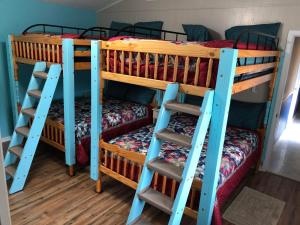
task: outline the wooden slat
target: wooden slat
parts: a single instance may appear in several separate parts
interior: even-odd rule
[[[257,50],[238,50],[238,58],[242,58],[259,57],[265,57],[278,56],[280,52],[278,51],[273,51]]]
[[[154,172],[154,176],[153,187],[154,190],[157,190],[158,178],[158,173],[156,172]]]
[[[117,173],[120,173],[120,170],[121,158],[120,156],[117,156]]]
[[[18,43],[16,42],[14,42],[14,46],[17,58],[18,57],[20,56],[19,53]]]
[[[129,75],[132,75],[132,52],[129,52],[129,56],[128,60],[129,64]]]
[[[176,55],[175,58],[174,63],[173,78],[173,82],[176,82],[177,81],[177,77],[178,65],[178,55]]]
[[[50,46],[51,45],[47,44],[47,60],[45,61],[51,62],[51,57],[50,52],[51,54],[50,50]]]
[[[125,157],[124,159],[124,168],[123,173],[126,178],[127,175],[127,171],[128,161]]]
[[[136,74],[139,78],[140,75],[140,71],[141,61],[141,55],[139,51],[136,58],[137,63],[136,66],[137,64]]]
[[[34,59],[34,52],[33,43],[30,43],[30,58],[33,59]]]
[[[114,67],[113,70],[115,74],[117,71],[117,52],[115,49],[114,54],[114,59],[113,57],[114,63]]]
[[[175,198],[176,190],[176,182],[177,184],[176,180],[172,180],[171,193],[171,197],[170,195],[171,199],[174,199]]]
[[[18,46],[20,55],[18,56],[23,57],[23,47],[22,49],[23,46],[21,42],[18,42]]]
[[[78,50],[74,51],[74,56],[77,57],[90,57],[91,56],[91,52],[88,50]]]
[[[46,45],[44,42],[42,46],[43,52],[43,56],[42,60],[45,61],[47,61],[46,54]]]
[[[38,48],[39,56],[38,60],[42,60],[42,47],[41,43],[38,43]]]
[[[53,45],[51,45],[52,49],[51,47],[52,55],[52,61],[53,63],[56,62],[55,59],[55,46]]]
[[[169,56],[167,55],[165,55],[164,60],[164,67],[163,76],[163,80],[167,80],[167,76],[168,66],[168,60]]]
[[[25,42],[22,42],[23,56],[25,58],[27,58],[26,51],[26,46]]]
[[[195,71],[194,84],[195,85],[197,85],[199,80],[200,70],[200,68],[201,58],[197,58]]]
[[[276,62],[270,62],[272,63],[268,63],[252,65],[240,66],[236,68],[236,75],[239,75],[245,73],[253,72],[257,72],[268,69],[275,67]]]
[[[125,55],[123,50],[121,53],[121,73],[124,74],[124,69],[125,59]]]
[[[135,167],[135,163],[133,162],[131,162],[130,176],[130,179],[133,180],[134,178]]]
[[[26,57],[29,58],[30,58],[30,49],[29,44],[30,43],[26,42],[26,55],[27,53]]]
[[[26,35],[24,36],[16,36],[14,37],[15,41],[20,42],[38,43],[56,44],[62,45],[62,38],[51,36],[52,37],[38,36],[34,36]]]
[[[145,66],[145,78],[148,78],[149,74],[149,53],[146,53]]]
[[[60,63],[61,62],[60,57],[60,51],[59,47],[61,46],[57,45],[56,46],[56,54],[57,62]]]
[[[252,79],[247,80],[236,83],[233,85],[232,94],[235,94],[251,88],[259,85],[269,81],[273,78],[271,77],[274,76],[274,73],[271,73],[266,75],[257,77]]]
[[[162,193],[165,194],[166,193],[166,189],[167,177],[165,176],[163,176],[162,190]]]
[[[184,74],[183,83],[186,84],[187,82],[188,75],[189,69],[189,57],[186,57],[185,59]]]
[[[177,45],[179,44],[164,41],[154,40],[134,40],[126,41],[119,40],[115,41],[101,41],[101,48],[104,49],[119,50],[136,52],[140,52],[156,54],[163,54],[194,57],[213,58],[219,58],[219,48],[210,48],[202,46],[198,44],[191,43],[186,45]]]
[[[154,70],[154,79],[156,80],[157,79],[158,71],[158,54],[155,54]]]
[[[37,60],[38,60],[38,52],[37,49],[38,51],[37,47],[37,43],[34,43],[34,59]]]
[[[209,60],[208,69],[206,83],[206,87],[209,87],[211,82],[212,70],[213,63],[213,59],[210,58]]]
[[[110,158],[110,169],[113,170],[114,170],[114,155],[115,154],[111,153]]]

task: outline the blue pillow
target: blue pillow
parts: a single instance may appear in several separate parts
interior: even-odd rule
[[[247,30],[260,32],[271,35],[276,36],[277,36],[281,23],[272,23],[270,24],[262,24],[252,25],[238,26],[232,27],[226,30],[225,32],[225,36],[227,40],[236,40],[242,31]],[[251,36],[250,34],[250,43],[256,43],[258,38],[257,35],[252,34]],[[241,37],[240,41],[245,42],[247,41],[247,34],[246,34]],[[261,41],[265,41],[263,37]]]
[[[106,98],[110,98],[124,100],[129,87],[127,84],[113,81],[107,81],[105,84],[104,91],[104,95]]]
[[[115,37],[119,30],[121,30],[127,27],[132,26],[132,24],[128,23],[127,23],[112,21],[110,27],[110,28],[114,29],[118,30],[117,31],[111,30],[109,32],[109,37]],[[122,32],[119,34],[120,36],[125,35],[131,35],[131,32]],[[131,30],[130,28],[129,31]]]
[[[243,128],[254,130],[255,130],[262,127],[264,119],[264,117],[266,109],[266,103],[254,103],[244,102],[233,100],[232,99],[229,112],[228,123],[229,126],[233,126]]]
[[[141,104],[148,105],[152,103],[155,93],[156,93],[155,90],[144,87],[132,85],[129,86],[128,91],[125,97],[125,100],[138,103]]]
[[[161,31],[151,31],[139,28],[135,28],[135,31],[141,34],[136,34],[137,37],[143,37],[148,38],[161,39]],[[151,21],[149,22],[138,22],[134,24],[134,26],[141,27],[143,27],[148,28],[161,30],[163,26],[163,22],[161,21]]]
[[[182,25],[184,30],[187,35],[187,41],[202,41],[200,42],[212,40],[212,38],[208,30],[205,26],[200,25],[196,25],[184,24]]]

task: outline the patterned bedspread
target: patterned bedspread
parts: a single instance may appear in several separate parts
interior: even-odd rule
[[[102,122],[102,127],[103,131],[107,131],[129,123],[135,122],[137,120],[143,119],[147,117],[149,112],[147,106],[131,102],[122,101],[118,100],[113,100],[105,100],[103,105]],[[75,132],[78,143],[84,137],[90,135],[91,111],[90,104],[90,98],[78,98],[75,102]],[[64,124],[64,116],[63,101],[54,101],[49,111],[48,118],[60,123]]]
[[[247,130],[236,128],[228,127],[226,133],[225,141],[220,171],[219,186],[224,183],[245,160],[252,152],[258,150],[258,135],[254,132]],[[154,125],[150,125],[111,140],[110,143],[115,144],[130,151],[140,152],[141,153],[146,154],[151,141]],[[169,142],[164,142],[161,150],[160,157],[167,161],[175,164],[178,166],[183,167],[185,163],[189,150],[190,149],[185,148]],[[192,136],[194,131],[197,120],[196,117],[189,116],[181,114],[173,116],[169,125],[169,128],[178,133]],[[204,164],[207,148],[208,138],[206,138],[201,156],[197,166],[196,177],[202,179],[204,172]]]

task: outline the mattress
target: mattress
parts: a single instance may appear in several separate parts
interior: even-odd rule
[[[227,127],[220,170],[220,175],[218,185],[222,186],[246,160],[252,153],[258,150],[259,139],[258,134],[254,131],[231,127]],[[149,125],[124,135],[119,136],[109,141],[109,143],[118,145],[120,147],[129,151],[140,152],[138,153],[146,154],[148,150],[154,129],[154,125]],[[179,167],[183,167],[187,158],[190,149],[188,149],[169,142],[164,142],[161,149],[160,158],[165,160]],[[182,114],[173,116],[170,121],[169,128],[177,133],[184,134],[192,137],[197,120],[197,118],[189,115]],[[202,179],[204,174],[206,153],[208,141],[208,135],[206,137],[200,159],[198,163],[195,178],[198,179]]]
[[[149,115],[149,108],[148,106],[132,102],[110,99],[104,101],[102,112],[102,132],[106,132],[135,122],[147,118]],[[91,120],[91,109],[90,98],[77,98],[75,101],[75,134],[78,143],[83,137],[90,136]],[[59,123],[64,124],[64,114],[63,101],[59,100],[53,102],[50,109],[48,114],[48,118],[54,121]]]

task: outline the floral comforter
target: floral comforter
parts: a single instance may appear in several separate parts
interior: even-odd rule
[[[238,128],[228,127],[226,133],[222,159],[221,164],[219,182],[219,186],[223,184],[246,159],[250,154],[258,149],[258,135],[254,132]],[[149,125],[111,140],[110,143],[115,144],[130,151],[138,152],[146,154],[151,140],[154,128],[154,125]],[[183,167],[189,152],[189,149],[177,145],[169,142],[164,142],[160,154],[161,158],[174,164],[180,167]],[[197,120],[197,117],[188,116],[183,114],[173,116],[169,125],[169,128],[178,133],[192,136],[194,131]],[[197,169],[195,177],[202,179],[204,174],[206,153],[208,141],[207,135],[205,141],[200,159],[198,163]]]
[[[148,114],[148,108],[146,105],[118,100],[113,100],[109,99],[104,101],[102,113],[102,130],[107,131],[111,129],[116,128],[122,125],[134,122],[134,121],[142,119],[147,118]],[[90,98],[78,98],[75,102],[75,130],[76,138],[78,142],[84,137],[90,135],[91,113]],[[48,118],[60,123],[64,124],[64,110],[62,100],[53,102],[48,114]]]

